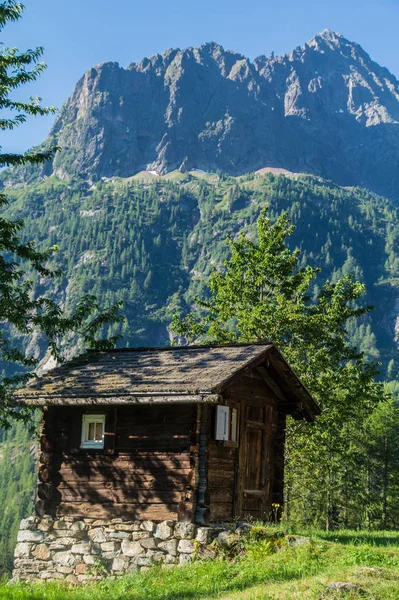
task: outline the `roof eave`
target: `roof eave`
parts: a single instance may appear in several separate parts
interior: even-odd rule
[[[28,407],[61,406],[95,406],[147,404],[149,405],[172,404],[198,404],[202,403],[213,404],[217,403],[221,400],[221,396],[215,393],[193,394],[141,394],[130,395],[111,395],[93,396],[39,395],[25,396],[14,401],[15,406]]]

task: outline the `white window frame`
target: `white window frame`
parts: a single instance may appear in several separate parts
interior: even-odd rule
[[[82,420],[81,447],[85,449],[104,449],[105,423],[106,414],[84,414]],[[87,440],[88,434],[89,423],[102,423],[102,439],[97,441],[93,440]]]

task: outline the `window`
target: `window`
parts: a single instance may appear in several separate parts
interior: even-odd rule
[[[216,408],[215,435],[215,439],[221,441],[225,441],[238,442],[238,412],[237,408],[232,408],[225,406],[218,406]]]
[[[81,446],[82,448],[99,449],[104,449],[104,445],[105,415],[85,414],[82,421],[82,441]]]

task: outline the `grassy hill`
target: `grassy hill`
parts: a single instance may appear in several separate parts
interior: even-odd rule
[[[258,528],[258,533],[227,552],[221,552],[216,559],[168,568],[156,567],[144,572],[116,579],[109,578],[97,583],[86,584],[77,588],[63,586],[55,584],[0,585],[0,597],[4,600],[90,600],[191,600],[209,600],[213,599],[230,600],[309,600],[347,599],[362,598],[377,600],[394,600],[399,598],[399,532],[362,533],[350,531],[328,533],[318,532],[299,532],[310,536],[308,543],[299,546],[291,547],[286,539],[278,536],[282,528]],[[347,585],[341,590],[338,583]]]

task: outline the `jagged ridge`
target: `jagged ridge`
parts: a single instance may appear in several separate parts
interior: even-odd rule
[[[45,171],[67,179],[79,173],[89,177],[129,176],[143,170],[153,170],[160,174],[176,169],[186,171],[196,167],[208,171],[220,170],[236,175],[267,166],[280,167],[293,171],[314,173],[343,185],[360,185],[392,198],[399,199],[399,172],[396,167],[399,159],[399,83],[389,71],[375,63],[359,45],[327,29],[285,56],[259,57],[252,62],[242,55],[224,50],[219,44],[209,43],[196,48],[173,49],[132,64],[126,70],[114,62],[103,63],[88,70],[63,108],[49,137],[64,149]]]

